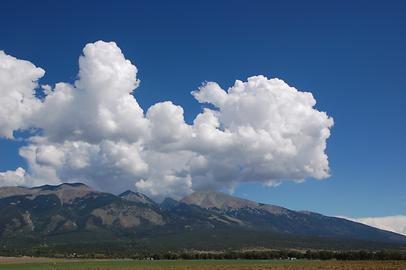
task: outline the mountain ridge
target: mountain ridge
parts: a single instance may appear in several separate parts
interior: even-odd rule
[[[212,191],[199,191],[191,194],[182,199],[181,202],[197,205],[203,208],[216,208],[220,210],[237,210],[245,208],[259,209],[268,211],[274,214],[286,214],[290,211],[294,211],[283,207],[269,204],[260,203],[242,198],[237,197],[220,192]]]
[[[84,196],[89,193],[94,192],[99,192],[82,183],[63,183],[58,185],[45,185],[34,187],[20,187],[22,186],[12,187],[13,186],[0,187],[0,199],[5,198],[12,196],[31,195],[35,197],[39,195],[51,194],[55,194],[65,203],[75,199],[75,198]]]
[[[347,220],[306,211],[295,211],[279,206],[259,203],[219,192],[205,191],[198,191],[178,201],[168,198],[159,204],[144,194],[132,191],[126,191],[118,195],[97,191],[81,183],[54,185],[29,188],[17,187],[0,187],[0,242],[19,237],[30,237],[34,239],[52,239],[69,235],[91,235],[97,233],[111,236],[114,241],[121,239],[144,239],[150,246],[170,238],[178,248],[186,246],[186,234],[198,238],[196,245],[212,234],[216,235],[219,247],[222,241],[230,241],[223,238],[227,235],[233,235],[236,247],[259,246],[268,246],[273,247],[278,243],[294,247],[299,246],[299,239],[308,239],[309,248],[314,244],[312,239],[323,239],[318,241],[330,241],[334,239],[343,244],[346,240],[399,244],[406,245],[406,237],[398,234],[382,230]],[[262,241],[263,237],[271,239],[268,244]],[[242,236],[246,233],[253,235],[250,239]]]

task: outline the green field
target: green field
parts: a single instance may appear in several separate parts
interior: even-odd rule
[[[53,262],[51,260],[48,262],[34,262],[22,263],[0,264],[0,270],[23,269],[31,270],[32,269],[101,269],[142,269],[146,268],[159,269],[166,268],[173,269],[194,268],[198,269],[203,266],[228,266],[269,265],[289,264],[293,265],[302,264],[300,265],[312,263],[309,261],[300,261],[268,260],[259,260],[255,261],[249,260],[187,260],[158,260],[154,261],[142,260],[96,260],[74,261],[61,261]]]
[[[122,270],[139,269],[170,269],[187,270],[185,269],[207,270],[211,269],[216,270],[229,270],[233,269],[240,270],[263,270],[267,269],[272,270],[317,270],[376,270],[380,269],[391,270],[402,270],[406,269],[406,262],[402,261],[351,261],[347,262],[339,261],[321,261],[299,260],[294,261],[280,260],[190,260],[184,261],[180,260],[172,261],[161,260],[157,261],[137,260],[97,260],[69,261],[46,259],[36,262],[26,259],[20,259],[0,261],[0,270],[62,270],[66,269],[77,270],[83,269],[94,270],[109,270],[117,269]]]

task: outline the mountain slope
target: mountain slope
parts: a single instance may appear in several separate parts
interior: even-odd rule
[[[138,192],[135,192],[128,190],[119,195],[120,198],[130,201],[148,205],[157,205],[156,203],[147,196],[143,194]]]
[[[74,200],[74,199],[82,197],[90,193],[95,193],[96,191],[85,185],[80,183],[65,183],[60,185],[55,186],[47,185],[32,188],[16,187],[4,187],[0,188],[0,199],[13,196],[26,196],[32,199],[38,196],[50,195],[54,195],[58,197],[62,203],[68,203]]]
[[[80,183],[30,188],[16,187],[0,187],[0,244],[11,243],[15,245],[18,239],[32,239],[23,243],[27,246],[42,243],[46,240],[50,244],[64,245],[68,243],[75,245],[84,244],[86,240],[95,243],[105,240],[115,244],[125,241],[134,241],[142,248],[169,248],[173,249],[192,248],[206,249],[256,247],[325,248],[354,246],[355,241],[360,247],[371,247],[374,242],[378,246],[390,244],[406,246],[406,237],[340,218],[330,217],[315,213],[294,211],[278,206],[262,204],[217,192],[197,192],[179,201],[167,198],[159,205],[145,195],[137,192],[127,191],[118,196],[97,191]]]
[[[163,217],[156,209],[134,202],[126,200],[111,194],[98,192],[82,184],[64,184],[57,186],[43,186],[35,188],[0,188],[0,194],[2,194],[0,201],[0,235],[4,237],[22,234],[41,235],[48,235],[81,231],[99,231],[103,230],[124,231],[132,230],[138,227],[154,225],[163,225],[165,222]]]
[[[257,230],[272,231],[280,233],[287,233],[291,234],[333,238],[350,239],[404,242],[406,237],[396,234],[340,218],[330,217],[315,213],[302,211],[294,211],[278,206],[262,204],[217,192],[197,192],[185,198],[180,202],[197,206],[236,220],[240,224]]]

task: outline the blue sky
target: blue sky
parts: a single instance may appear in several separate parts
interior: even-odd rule
[[[84,45],[98,40],[115,41],[128,59],[137,65],[141,84],[134,95],[144,110],[156,102],[168,100],[183,107],[186,121],[190,123],[203,107],[189,94],[205,81],[216,81],[224,88],[231,86],[236,79],[244,80],[248,77],[261,74],[270,78],[277,77],[298,89],[312,92],[317,101],[316,109],[329,113],[335,123],[327,148],[332,176],[325,180],[309,180],[300,184],[290,182],[271,188],[256,184],[242,184],[234,194],[258,201],[276,204],[295,209],[305,209],[332,215],[357,216],[386,216],[406,213],[406,180],[404,175],[406,143],[405,110],[403,104],[406,99],[406,19],[404,12],[406,5],[403,1],[290,1],[162,1],[89,1],[35,1],[2,1],[0,21],[0,49],[20,59],[26,59],[47,71],[40,83],[52,84],[61,81],[73,82],[77,78],[78,58]],[[0,171],[13,170],[19,166],[26,167],[25,161],[18,154],[18,148],[26,142],[0,139]]]

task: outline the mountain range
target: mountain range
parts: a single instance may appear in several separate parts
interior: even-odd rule
[[[278,206],[258,203],[218,192],[210,191],[196,192],[180,200],[167,198],[159,204],[142,193],[130,191],[117,195],[97,191],[82,183],[66,183],[56,186],[46,185],[32,188],[18,187],[0,187],[0,243],[3,249],[33,248],[41,246],[80,248],[82,246],[90,246],[97,249],[104,245],[110,249],[126,247],[136,250],[168,250],[191,249],[204,250],[262,248],[314,248],[343,249],[366,248],[370,249],[387,247],[404,248],[406,244],[405,236],[371,227],[341,218],[327,216],[307,211],[294,211]]]

